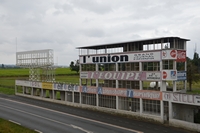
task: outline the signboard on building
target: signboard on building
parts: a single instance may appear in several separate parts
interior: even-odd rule
[[[126,97],[127,95],[127,89],[121,88],[107,88],[103,87],[105,88],[99,87],[97,89],[97,93],[100,94],[106,95],[117,96],[121,96]]]
[[[84,93],[96,94],[97,92],[97,88],[92,86],[80,86],[80,91]]]
[[[162,92],[158,91],[154,91],[144,90],[133,90],[133,98],[140,98],[144,99],[157,100],[162,100]]]
[[[167,50],[162,50],[162,59],[165,60],[166,59],[167,60],[172,59],[173,61],[173,59],[177,61],[178,62],[185,62],[186,60],[186,50],[169,50],[165,49]]]
[[[175,61],[180,62],[185,62],[186,60],[186,51],[184,50],[177,50],[177,60]]]
[[[52,90],[53,88],[53,84],[51,83],[46,82],[42,82],[42,88],[44,89],[48,89]]]
[[[93,79],[99,79],[116,80],[131,80],[135,81],[135,80],[152,81],[157,81],[161,80],[161,73],[159,72],[144,72],[128,71],[90,71],[86,72],[80,72],[80,78]]]
[[[26,86],[31,87],[31,82],[30,81],[22,80],[15,80],[15,85],[22,86]]]
[[[177,71],[177,80],[179,81],[188,79],[187,78],[186,74],[187,75],[186,71]]]
[[[24,86],[38,88],[42,88],[42,83],[37,81],[32,81],[20,80],[16,80],[15,83],[15,85]]]
[[[169,50],[165,49],[167,50],[162,50],[162,58],[163,60],[168,59],[166,60],[171,59],[176,59],[177,57],[177,51],[175,50]]]
[[[80,87],[78,85],[72,84],[56,83],[53,84],[53,89],[55,90],[68,91],[80,92]]]
[[[133,53],[129,53],[115,54],[111,54],[95,55],[89,55],[81,56],[79,57],[80,63],[80,64],[95,63],[117,63],[122,62],[120,63],[131,62],[148,61],[160,61],[161,59],[161,51],[154,51],[152,52],[147,52]]]
[[[146,73],[146,77],[145,75],[146,79],[144,80],[151,81],[157,81],[161,80],[161,73],[159,72],[144,72]]]
[[[130,72],[120,71],[97,71],[99,72],[95,71],[89,71],[89,73],[88,71],[86,75],[86,72],[83,72],[83,75],[81,71],[80,77],[81,76],[80,78],[97,79],[101,79],[114,80],[139,80],[140,78],[140,74],[139,72],[135,72],[131,71]]]
[[[175,70],[163,70],[162,73],[162,80],[177,80],[177,71]]]
[[[154,100],[162,100],[162,92],[158,91],[141,90],[132,89],[118,88],[113,88],[101,87],[85,86],[81,86],[80,89],[81,87],[80,91],[84,93],[98,94],[114,96],[118,96],[134,98],[138,98]]]
[[[181,103],[193,105],[200,105],[200,95],[195,95],[189,94],[179,93],[167,92],[163,92],[163,101],[170,101],[174,103]]]

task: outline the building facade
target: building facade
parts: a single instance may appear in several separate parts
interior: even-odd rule
[[[177,37],[163,37],[157,38],[117,43],[78,47],[79,51],[80,75],[80,80],[79,85],[75,85],[59,83],[53,83],[37,82],[16,80],[16,94],[26,96],[27,94],[33,97],[45,100],[46,99],[76,106],[95,108],[99,110],[104,110],[112,112],[112,111],[124,114],[128,114],[147,118],[162,122],[168,122],[172,125],[187,128],[196,131],[200,131],[200,126],[196,118],[200,111],[200,95],[192,95],[186,94],[187,85],[186,74],[187,69],[186,54],[186,43],[190,40]],[[59,102],[56,98],[57,93],[60,93],[60,97]],[[47,91],[50,93],[47,99],[47,95]],[[38,86],[34,86],[32,85],[38,84]]]

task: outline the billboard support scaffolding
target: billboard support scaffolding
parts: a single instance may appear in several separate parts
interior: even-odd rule
[[[32,51],[18,52],[16,54],[16,65],[25,68],[29,68],[29,80],[34,81],[38,81],[51,82],[55,81],[55,67],[52,65],[54,65],[53,50],[51,49],[48,49],[44,50],[36,50]]]

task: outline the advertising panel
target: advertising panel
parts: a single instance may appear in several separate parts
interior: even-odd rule
[[[177,71],[177,79],[178,81],[185,80],[186,80],[187,76],[187,75],[186,71]]]
[[[144,80],[151,81],[157,81],[161,80],[161,73],[159,72],[144,72],[146,73],[146,77],[145,75],[146,79]]]
[[[91,55],[81,56],[79,57],[80,63],[80,64],[95,63],[108,63],[125,62],[131,62],[148,61],[160,61],[161,59],[161,51],[153,51],[155,52],[150,52],[134,53],[127,53],[115,54],[111,54],[95,55]]]
[[[88,76],[88,72],[80,72],[80,78],[84,78],[88,79],[89,77]]]
[[[176,103],[181,103],[193,105],[200,105],[200,95],[185,94],[181,93],[165,92],[163,92],[163,101],[170,101]]]
[[[86,72],[81,72],[80,74],[80,78],[95,79],[99,79],[116,80],[136,80],[153,81],[157,81],[161,80],[161,73],[159,72],[140,72],[128,71],[130,72],[122,71],[103,71],[105,72],[99,71],[100,72],[95,71],[91,72],[93,71],[90,71]]]
[[[88,86],[80,86],[80,91],[84,93],[96,94],[97,92],[97,88],[96,87]]]
[[[53,86],[54,91],[55,90],[68,91],[80,92],[80,87],[78,85],[70,84],[58,83],[54,83]]]
[[[162,50],[162,58],[163,60],[168,59],[166,60],[171,59],[177,59],[177,50]]]
[[[35,81],[31,81],[31,86],[35,88],[42,88],[42,83],[40,82]]]
[[[133,98],[140,98],[144,99],[157,100],[162,100],[162,92],[158,91],[154,91],[144,90],[133,90]]]
[[[31,81],[21,80],[15,80],[15,85],[24,86],[32,87],[31,86]]]
[[[177,71],[175,70],[163,70],[162,73],[162,80],[177,80]]]
[[[53,88],[53,84],[51,83],[46,82],[42,82],[42,88],[44,89],[48,89],[52,90]]]
[[[120,96],[125,97],[138,98],[154,100],[162,100],[162,92],[158,91],[141,90],[131,89],[119,88],[115,88],[99,87],[85,86],[81,86],[80,89],[81,92],[85,93],[98,94],[114,96]]]
[[[88,77],[90,79],[101,79],[116,80],[139,80],[140,78],[140,73],[138,72],[126,72],[122,71],[124,72],[120,71],[102,71],[104,72],[100,71],[99,72],[93,71],[95,72],[90,71],[92,72],[88,72],[88,75],[84,77]]]
[[[186,51],[184,50],[177,50],[177,60],[175,61],[180,62],[185,62],[186,60]]]
[[[97,93],[100,94],[106,95],[117,96],[121,96],[126,97],[127,95],[127,89],[119,88],[106,88],[98,87],[97,89]]]

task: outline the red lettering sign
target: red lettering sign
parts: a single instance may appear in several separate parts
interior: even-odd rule
[[[167,78],[167,74],[164,70],[163,72],[163,79],[166,79]]]
[[[182,50],[178,50],[177,53],[177,60],[175,61],[180,62],[185,62],[186,60],[186,51]]]
[[[174,58],[176,57],[176,50],[172,50],[170,53],[171,57]]]

